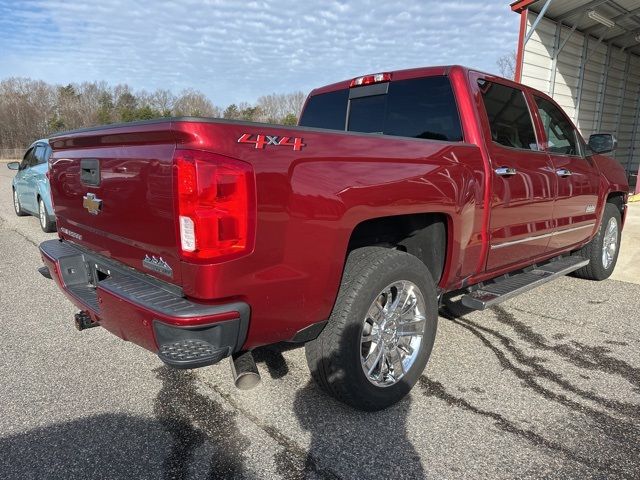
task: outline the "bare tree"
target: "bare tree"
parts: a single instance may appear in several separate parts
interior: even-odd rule
[[[300,114],[305,98],[305,96],[301,91],[288,94],[278,94],[274,93],[269,95],[262,96],[258,98],[257,105],[261,110],[260,121],[271,123],[283,123],[283,120],[288,117],[290,119],[292,115],[298,118]]]
[[[505,54],[498,58],[496,62],[501,75],[506,78],[513,79],[515,78],[516,62],[516,52],[512,50],[512,52]]]
[[[49,122],[55,113],[55,99],[56,95],[52,87],[41,81],[36,81],[24,78],[9,78],[0,82],[0,148],[23,148],[36,139],[46,136],[49,130]]]
[[[167,89],[159,89],[152,92],[143,90],[135,92],[126,84],[111,86],[104,82],[71,83],[66,85],[53,85],[25,78],[8,78],[0,81],[0,149],[23,149],[38,138],[45,138],[55,132],[116,122],[176,115],[221,117],[249,121],[265,121],[290,125],[296,125],[305,97],[301,91],[287,94],[273,94],[260,97],[255,104],[244,102],[229,105],[223,112],[217,107],[201,92],[191,89],[184,90],[177,96]]]
[[[181,92],[174,104],[174,114],[178,116],[189,116],[212,117],[220,117],[221,113],[219,108],[214,106],[210,100],[202,93],[192,89],[186,89]]]
[[[150,102],[150,106],[155,109],[159,111],[162,116],[171,116],[176,102],[177,98],[173,93],[168,90],[164,89],[158,89],[151,95]]]

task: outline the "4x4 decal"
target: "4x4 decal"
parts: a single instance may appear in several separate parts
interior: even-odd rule
[[[293,147],[293,150],[300,151],[302,147],[306,146],[303,142],[303,138],[297,137],[280,136],[259,134],[255,135],[255,139],[252,138],[254,134],[245,133],[239,138],[237,142],[251,144],[255,145],[255,149],[263,149],[267,146],[286,146]]]

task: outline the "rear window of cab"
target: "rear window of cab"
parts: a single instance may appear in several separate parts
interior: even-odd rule
[[[445,76],[435,76],[389,82],[386,91],[381,93],[379,88],[373,89],[373,95],[350,95],[351,91],[369,88],[369,86],[340,90],[317,95],[310,98],[304,111],[299,124],[303,126],[348,131],[457,142],[462,140],[462,131],[457,107],[449,78]]]

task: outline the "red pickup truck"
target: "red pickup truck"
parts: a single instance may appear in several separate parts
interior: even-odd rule
[[[599,134],[585,142],[567,116],[548,95],[505,79],[457,66],[414,69],[369,75],[319,88],[310,93],[297,127],[197,118],[176,118],[101,127],[60,134],[51,138],[50,183],[60,239],[42,243],[43,274],[52,278],[79,309],[75,324],[81,329],[98,325],[157,354],[164,363],[180,368],[203,367],[230,356],[237,385],[248,388],[259,377],[250,350],[283,341],[304,343],[312,376],[328,393],[357,408],[376,411],[402,399],[423,372],[435,339],[439,304],[455,295],[468,308],[483,309],[566,273],[593,280],[607,279],[615,266],[629,188],[623,168],[604,154],[616,147],[613,135]]]

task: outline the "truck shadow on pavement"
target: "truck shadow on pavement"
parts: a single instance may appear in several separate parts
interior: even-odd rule
[[[154,419],[125,414],[101,414],[32,430],[0,439],[0,474],[5,479],[44,478],[86,479],[91,478],[127,479],[134,478],[192,479],[262,478],[247,462],[247,449],[251,441],[238,426],[239,411],[231,405],[221,403],[202,391],[195,372],[176,370],[163,366],[153,370],[162,383],[153,405]],[[266,425],[248,411],[241,412],[255,423],[280,446],[275,456],[265,451],[265,458],[252,458],[257,465],[274,463],[277,475],[286,480],[353,478],[375,478],[378,471],[393,474],[393,468],[401,469],[405,477],[410,470],[412,478],[422,478],[424,474],[418,455],[406,438],[404,426],[408,405],[406,401],[384,412],[369,414],[355,411],[333,400],[320,391],[311,382],[295,393],[294,410],[302,427],[312,434],[308,450],[272,426]],[[279,378],[288,368],[280,352],[272,347],[256,355],[259,360],[268,364],[268,370],[274,378]],[[371,464],[370,458],[394,458],[403,460],[377,464]],[[336,472],[335,464],[349,473],[342,477]]]
[[[162,473],[157,467],[157,460],[167,449],[162,440],[163,430],[157,421],[124,414],[102,414],[32,430],[0,439],[0,476],[4,479],[67,479],[108,478],[112,479],[147,478],[162,478]]]
[[[467,317],[469,310],[448,308],[441,312],[441,316],[474,336],[490,351],[504,371],[514,374],[524,389],[522,395],[538,395],[564,409],[566,424],[558,426],[563,430],[547,432],[538,428],[526,428],[507,418],[505,414],[475,405],[469,400],[452,394],[442,383],[424,376],[418,382],[425,396],[438,398],[453,406],[493,421],[495,426],[536,446],[557,453],[578,464],[595,476],[611,475],[634,479],[640,469],[640,405],[612,399],[571,381],[564,373],[564,366],[625,378],[634,392],[640,392],[640,369],[610,354],[610,349],[602,346],[589,346],[573,340],[563,343],[552,342],[501,307],[492,307],[494,318],[500,328],[491,328]],[[560,362],[556,372],[552,368],[551,358]],[[557,335],[555,340],[564,340],[567,335]],[[580,374],[581,378],[589,380],[589,376]],[[509,330],[516,334],[510,337]],[[563,472],[556,472],[560,478]],[[550,358],[541,357],[546,353]]]
[[[243,474],[245,469],[243,453],[250,443],[248,438],[239,429],[236,422],[237,412],[230,409],[224,409],[221,404],[198,391],[195,372],[177,370],[165,366],[154,369],[163,386],[157,395],[154,405],[154,413],[164,430],[170,434],[173,440],[170,453],[163,462],[164,478],[177,480],[190,478],[194,454],[197,448],[209,441],[215,451],[209,458],[207,469],[208,475],[204,478],[244,478]]]
[[[339,402],[324,392],[310,379],[306,385],[296,390],[293,402],[293,411],[301,428],[310,434],[309,446],[306,451],[298,452],[293,448],[286,449],[275,458],[279,473],[288,480],[300,480],[308,478],[336,479],[425,478],[425,472],[419,455],[407,434],[407,421],[411,401],[408,397],[386,410],[375,412],[362,412]],[[271,347],[269,372],[282,372],[273,366],[286,364],[284,357],[277,361],[272,357],[277,355]],[[338,359],[324,359],[325,364],[340,365]],[[329,377],[329,382],[343,374],[339,369]],[[341,341],[351,336],[347,332]],[[357,339],[361,332],[356,331]]]
[[[162,384],[153,406],[156,419],[124,414],[102,414],[36,429],[0,439],[0,476],[5,479],[43,478],[80,479],[93,478],[124,479],[139,478],[180,480],[190,478],[245,478],[243,452],[249,441],[236,426],[237,411],[223,408],[218,402],[198,392],[194,372],[173,370],[167,367],[159,367],[155,371]]]

